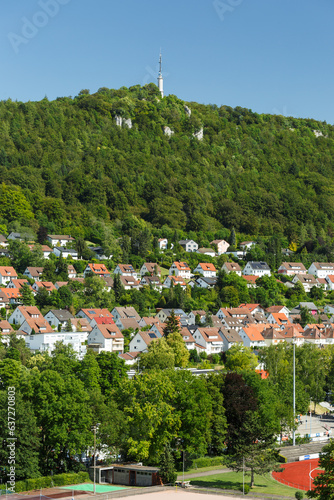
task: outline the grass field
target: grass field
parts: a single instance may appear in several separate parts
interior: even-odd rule
[[[242,472],[227,472],[227,473],[195,478],[190,480],[190,483],[204,488],[216,488],[242,491],[243,477]],[[272,478],[270,474],[264,475],[266,476],[255,475],[255,485],[251,492],[258,493],[262,493],[274,495],[278,495],[290,497],[294,497],[296,490],[279,483]],[[249,476],[245,475],[245,484],[249,484],[250,478]]]

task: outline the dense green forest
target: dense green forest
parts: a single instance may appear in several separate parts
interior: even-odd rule
[[[331,238],[334,228],[334,127],[324,122],[280,116],[260,115],[248,109],[184,102],[172,95],[162,98],[155,84],[116,89],[101,88],[91,96],[88,90],[82,90],[77,97],[62,97],[51,102],[46,98],[39,102],[15,102],[8,100],[0,102],[0,157],[2,187],[0,191],[0,233],[25,226],[36,232],[42,226],[49,232],[66,233],[100,243],[110,231],[118,235],[130,232],[120,222],[132,215],[145,227],[157,231],[209,232],[222,237],[233,228],[244,235],[264,236],[283,235],[296,243],[302,230],[305,240],[321,230]],[[115,116],[132,119],[132,127],[116,125]],[[197,139],[192,135],[203,127],[204,140]],[[175,133],[170,136],[164,134],[165,125]],[[191,116],[186,112],[185,103],[191,109]]]

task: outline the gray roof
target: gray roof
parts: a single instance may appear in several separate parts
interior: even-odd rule
[[[270,272],[270,268],[266,262],[255,262],[251,261],[247,263],[250,264],[253,269],[264,270],[269,270]]]
[[[56,318],[60,321],[66,321],[75,317],[67,310],[50,310],[49,312],[53,313]]]

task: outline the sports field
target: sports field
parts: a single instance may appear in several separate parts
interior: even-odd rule
[[[103,484],[96,484],[95,489],[96,487],[96,493],[105,493],[126,489],[128,488],[124,486],[119,486]],[[71,486],[65,486],[61,488],[70,490],[79,491],[93,492],[94,490],[94,485],[91,483],[81,483],[83,484],[79,484]]]
[[[313,484],[313,480],[321,471],[318,467],[319,459],[312,459],[310,460],[300,461],[282,465],[283,472],[273,472],[272,475],[276,480],[284,484],[292,487],[297,489],[306,491],[312,488]]]

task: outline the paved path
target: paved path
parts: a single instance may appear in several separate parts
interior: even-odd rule
[[[209,476],[213,475],[218,474],[224,473],[231,472],[231,469],[225,468],[223,469],[219,469],[215,470],[205,471],[189,474],[184,473],[184,479],[187,480],[193,478]],[[177,478],[177,479],[182,481],[183,477],[183,474],[179,474]]]

